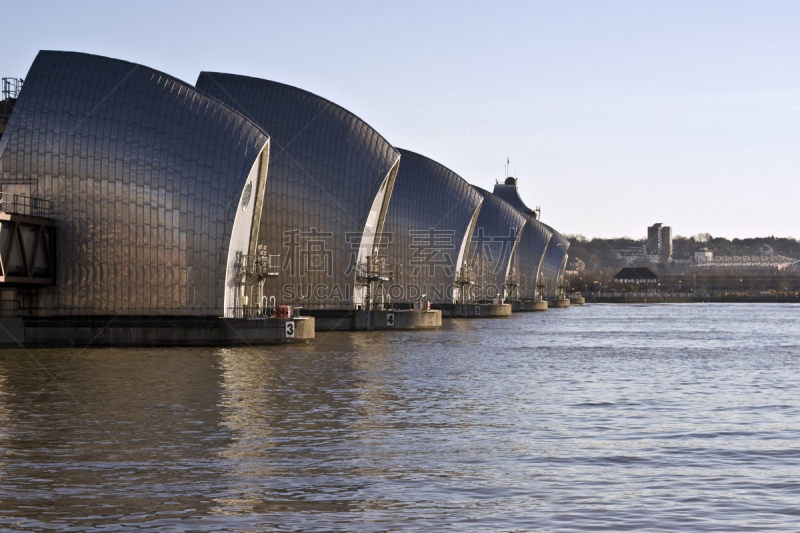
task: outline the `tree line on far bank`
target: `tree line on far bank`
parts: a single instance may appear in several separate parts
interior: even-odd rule
[[[793,238],[768,237],[740,239],[736,238],[730,240],[723,237],[714,237],[706,233],[689,237],[677,236],[673,237],[673,259],[692,259],[696,251],[706,248],[717,256],[729,256],[760,255],[762,246],[767,245],[773,248],[775,254],[800,259],[800,241]],[[646,238],[635,239],[628,237],[605,239],[598,238],[588,239],[582,235],[566,235],[570,242],[569,254],[570,260],[579,259],[585,263],[586,270],[600,273],[611,269],[615,272],[626,265],[626,260],[617,258],[616,251],[623,249],[646,245]],[[650,265],[652,270],[667,274],[673,270],[676,265]]]

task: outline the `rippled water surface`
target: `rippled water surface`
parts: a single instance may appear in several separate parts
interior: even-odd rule
[[[128,530],[425,531],[579,531],[592,530],[797,531],[800,524],[800,305],[689,304],[685,305],[590,305],[496,320],[448,320],[441,331],[319,334],[315,346],[226,349],[77,349],[0,352],[0,530],[124,531]]]

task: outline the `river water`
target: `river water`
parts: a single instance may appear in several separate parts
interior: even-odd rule
[[[221,349],[73,349],[0,352],[0,531],[210,531],[247,530],[302,531],[583,531],[587,530],[732,531],[795,531],[800,529],[800,305],[678,304],[674,305],[591,305],[495,320],[452,320],[437,332],[320,333],[313,346]]]

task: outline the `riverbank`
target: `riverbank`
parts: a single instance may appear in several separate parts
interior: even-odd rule
[[[587,303],[800,303],[800,297],[782,297],[762,295],[754,295],[752,296],[744,295],[701,296],[673,295],[650,295],[646,296],[634,295],[627,296],[623,294],[610,296],[584,296]]]

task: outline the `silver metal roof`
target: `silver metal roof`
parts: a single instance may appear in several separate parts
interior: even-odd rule
[[[479,300],[491,300],[496,297],[506,297],[505,284],[521,234],[526,223],[524,216],[508,203],[488,191],[475,187],[484,199],[471,239],[469,254],[469,263],[476,276],[476,285],[473,289],[474,297]]]
[[[541,263],[541,280],[544,285],[544,296],[548,298],[555,298],[560,294],[567,262],[567,250],[569,246],[569,241],[550,226],[534,220],[537,224],[532,224],[536,229],[532,234],[539,235],[548,231],[553,235],[545,244],[544,257]],[[519,194],[516,179],[510,178],[506,183],[496,184],[494,188],[494,193],[523,213],[527,215],[530,221],[535,212],[526,205]],[[532,266],[532,260],[526,257],[532,252],[526,250],[520,258],[524,264],[520,264],[520,276]],[[522,298],[526,298],[523,294],[531,295],[529,283],[524,287],[521,282],[520,287],[520,294]],[[536,238],[535,247],[537,251],[541,245],[541,238]],[[529,247],[523,246],[523,250]]]
[[[525,300],[532,300],[538,298],[540,289],[536,286],[541,282],[545,282],[543,268],[545,253],[553,233],[553,231],[537,220],[533,211],[522,201],[515,179],[514,183],[495,184],[493,192],[523,214],[527,222],[521,236],[514,259],[513,269],[515,280],[518,284],[514,297]]]
[[[568,240],[562,235],[545,224],[545,227],[554,233],[547,247],[543,263],[544,289],[546,298],[554,298],[561,297],[563,293],[563,287],[564,277],[568,255],[567,251],[570,244]]]
[[[393,302],[414,302],[424,293],[432,303],[452,304],[458,298],[455,280],[466,259],[471,235],[483,198],[474,188],[453,171],[426,157],[407,150],[399,149],[402,158],[384,227],[384,238],[387,244],[388,263],[393,273],[393,280],[384,287],[384,292],[390,296]]]
[[[521,198],[515,178],[509,178],[509,180],[514,180],[514,183],[496,183],[493,190],[493,194],[494,194],[510,204],[516,209],[525,214],[533,215],[534,211],[527,206]]]
[[[223,103],[162,72],[128,62],[82,53],[41,51],[33,63],[0,144],[0,184],[4,190],[21,191],[52,202],[52,215],[58,227],[57,284],[37,293],[38,315],[154,315],[187,314],[221,316],[225,308],[226,284],[232,285],[235,266],[228,259],[247,251],[230,247],[249,244],[252,210],[241,209],[240,202],[246,183],[259,179],[261,155],[270,140],[265,131]],[[251,183],[251,196],[258,196],[257,183]]]
[[[351,309],[363,301],[364,295],[356,280],[356,264],[373,253],[373,239],[380,236],[401,155],[370,126],[350,112],[312,93],[282,83],[236,75],[204,72],[198,77],[197,86],[233,106],[262,126],[271,136],[271,152],[268,178],[258,243],[266,246],[270,254],[280,255],[280,275],[265,280],[264,295],[275,296],[277,302],[318,309]]]
[[[527,222],[520,238],[520,242],[515,253],[513,269],[518,285],[515,297],[524,300],[532,300],[538,298],[540,289],[536,286],[543,281],[543,265],[547,247],[553,235],[552,231],[533,217],[529,215],[523,215]]]

